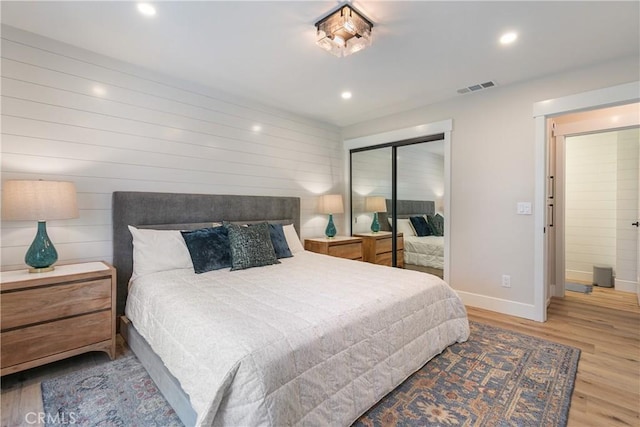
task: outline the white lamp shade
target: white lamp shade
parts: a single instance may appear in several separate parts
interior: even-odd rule
[[[10,180],[4,182],[2,193],[2,220],[35,220],[40,221],[77,218],[78,214],[75,183],[71,182],[59,181],[24,180]]]
[[[381,196],[370,196],[365,198],[365,212],[387,212],[386,205],[385,197]]]
[[[327,214],[339,214],[344,212],[343,202],[342,195],[324,195],[320,197],[320,213]]]

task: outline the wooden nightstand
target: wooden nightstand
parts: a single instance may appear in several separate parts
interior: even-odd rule
[[[115,269],[106,263],[100,262],[85,263],[56,266],[54,271],[45,273],[30,273],[26,270],[2,272],[0,288],[1,296],[1,362],[0,375],[6,375],[90,351],[103,351],[108,353],[111,359],[115,358],[116,306],[116,290]]]
[[[381,231],[377,233],[368,233],[356,234],[354,235],[363,239],[363,261],[371,263],[390,266],[392,265],[392,233]],[[404,247],[403,234],[399,232],[397,238],[396,257],[397,267],[404,268]]]
[[[361,261],[363,260],[362,239],[355,237],[337,236],[331,239],[325,238],[321,238],[305,239],[305,250],[338,257]]]

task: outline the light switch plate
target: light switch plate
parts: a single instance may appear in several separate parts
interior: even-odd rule
[[[522,215],[531,215],[532,213],[532,204],[529,202],[518,202],[517,205],[517,214]]]

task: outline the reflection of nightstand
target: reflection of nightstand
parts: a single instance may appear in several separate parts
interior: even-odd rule
[[[56,266],[53,272],[31,274],[26,270],[3,272],[1,280],[1,376],[91,351],[105,351],[113,359],[115,355],[115,303],[116,299],[115,268],[103,262],[89,262],[85,263]]]
[[[354,235],[363,239],[363,260],[367,262],[383,265],[392,266],[392,233],[381,231],[377,233],[368,233],[356,234]],[[396,258],[397,267],[404,268],[404,255],[403,234],[399,232],[397,237]]]
[[[357,237],[336,236],[336,237],[330,239],[324,238],[305,239],[305,250],[338,257],[362,261],[363,257],[362,244],[362,239]]]

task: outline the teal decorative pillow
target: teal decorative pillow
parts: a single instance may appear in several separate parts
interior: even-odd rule
[[[231,257],[229,243],[228,232],[225,227],[219,226],[220,227],[207,228],[190,231],[180,231],[183,237],[193,262],[194,270],[197,274],[229,267],[231,266]]]
[[[277,258],[275,252],[271,239],[269,229],[269,225],[266,223],[255,224],[249,227],[245,227],[234,224],[225,224],[228,230],[230,246],[232,271],[280,263]]]
[[[286,239],[284,234],[283,225],[281,224],[275,224],[269,223],[269,229],[271,241],[273,245],[276,256],[278,259],[291,257],[293,256]]]
[[[444,220],[443,216],[438,213],[434,215],[427,215],[427,220],[429,224],[433,231],[433,235],[438,236],[444,236]]]

